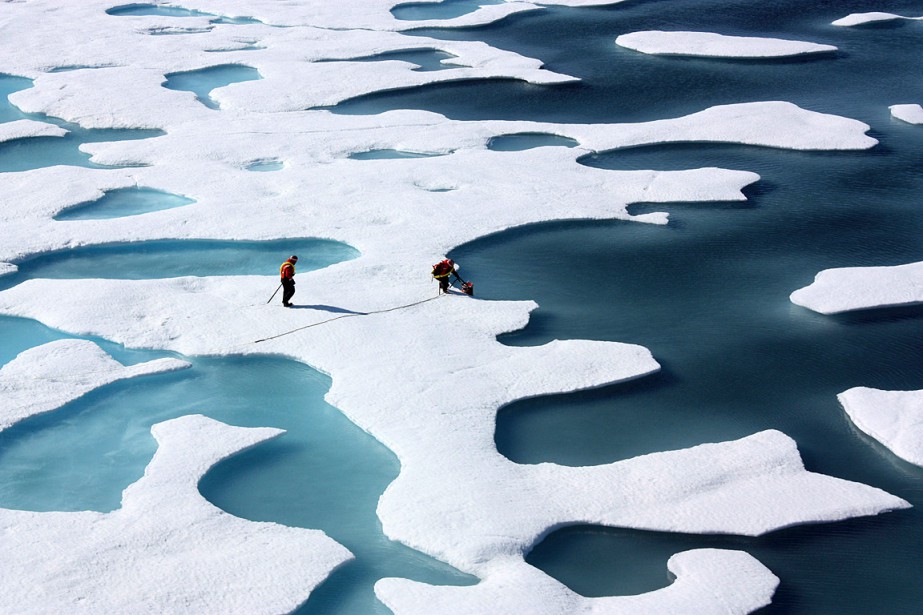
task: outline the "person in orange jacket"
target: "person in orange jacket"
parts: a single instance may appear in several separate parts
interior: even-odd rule
[[[291,299],[295,293],[295,282],[294,278],[295,272],[295,265],[299,259],[296,255],[293,255],[283,263],[280,268],[280,273],[281,283],[284,288],[282,298],[283,306],[288,307],[292,307]]]
[[[446,259],[432,266],[432,275],[439,283],[439,288],[441,292],[448,293],[448,291],[450,280],[450,276],[454,274],[457,280],[461,280],[456,272],[456,264],[450,259]]]

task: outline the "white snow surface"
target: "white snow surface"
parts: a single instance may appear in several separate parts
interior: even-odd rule
[[[24,120],[15,120],[10,122],[0,123],[0,143],[18,139],[33,137],[60,137],[66,135],[68,131],[56,125],[45,122],[41,122],[22,119]]]
[[[898,104],[889,107],[892,116],[907,123],[919,125],[923,123],[923,106],[916,104]]]
[[[921,20],[923,17],[907,17],[896,14],[884,12],[867,12],[865,13],[853,13],[832,22],[833,26],[848,27],[898,20]]]
[[[864,387],[855,387],[840,394],[838,398],[850,418],[857,427],[892,451],[897,456],[911,463],[923,467],[923,390],[911,391],[887,391]]]
[[[12,275],[18,271],[18,267],[12,263],[0,262],[0,277],[8,275]]]
[[[869,267],[849,267],[824,270],[817,274],[813,283],[792,293],[789,297],[793,303],[823,314],[831,314],[856,310],[913,305],[923,303],[923,261],[897,266]]]
[[[319,531],[247,521],[231,516],[205,501],[196,486],[207,470],[222,459],[284,433],[270,428],[249,429],[232,427],[197,414],[156,424],[151,430],[159,446],[143,477],[123,491],[121,508],[112,512],[34,512],[0,509],[0,541],[3,564],[1,571],[0,611],[10,613],[274,613],[295,610],[332,569],[351,559],[351,553]]]
[[[54,115],[90,128],[161,128],[160,138],[82,145],[99,165],[134,165],[108,169],[59,166],[5,174],[0,226],[0,260],[8,263],[77,246],[162,239],[266,239],[318,237],[343,241],[361,250],[360,258],[298,276],[297,310],[265,305],[277,276],[190,277],[150,280],[29,280],[0,294],[0,313],[30,317],[62,330],[103,337],[137,348],[167,349],[191,355],[278,354],[309,364],[333,377],[327,400],[398,455],[402,472],[378,501],[385,534],[481,578],[474,588],[435,587],[383,579],[376,591],[397,612],[431,613],[431,604],[471,604],[473,610],[559,612],[561,608],[704,612],[747,612],[768,601],[777,580],[749,555],[698,550],[677,555],[669,565],[679,579],[668,588],[640,596],[586,601],[524,564],[523,553],[553,529],[573,523],[595,523],[653,530],[757,535],[794,524],[836,520],[906,507],[907,503],[878,489],[805,471],[793,441],[778,431],[589,467],[514,464],[496,451],[493,432],[497,409],[518,399],[590,388],[651,374],[660,367],[645,347],[611,342],[557,340],[536,348],[503,346],[496,336],[525,327],[535,303],[475,300],[459,294],[436,298],[428,267],[461,243],[514,227],[558,219],[621,219],[666,224],[666,213],[628,214],[630,203],[744,201],[742,189],[760,178],[751,172],[711,168],[676,171],[607,171],[578,164],[579,156],[598,151],[675,142],[721,142],[803,150],[862,150],[876,145],[864,123],[773,101],[718,106],[682,117],[632,124],[589,125],[514,121],[455,121],[426,111],[397,111],[373,115],[337,115],[319,108],[362,94],[450,79],[514,78],[550,87],[573,78],[542,69],[539,61],[477,43],[404,36],[399,31],[435,22],[401,22],[389,13],[397,0],[365,0],[352,3],[190,0],[183,7],[222,15],[256,17],[263,24],[215,24],[208,17],[107,16],[111,1],[0,3],[0,71],[34,78],[34,87],[10,96],[24,111]],[[291,610],[348,555],[320,533],[244,522],[210,507],[194,489],[199,476],[217,460],[278,432],[230,428],[198,416],[156,426],[161,446],[144,479],[124,492],[123,508],[110,514],[3,512],[2,574],[10,604],[41,587],[36,604],[57,612],[129,610],[128,596],[150,597],[145,611],[170,611],[258,612]],[[195,199],[186,207],[106,220],[54,221],[56,213],[114,190],[140,185]],[[206,109],[191,93],[162,88],[167,74],[229,64],[255,67],[263,78],[212,90],[221,110]],[[451,71],[422,72],[407,62],[344,61],[402,49],[434,49],[453,54]],[[485,148],[491,137],[526,132],[569,136],[580,145],[498,153]],[[493,19],[536,5],[494,4],[443,26]],[[353,160],[348,155],[381,148],[443,155],[416,159]],[[284,162],[280,172],[252,173],[245,168],[258,159]],[[338,309],[369,312],[394,311],[341,318]],[[445,395],[447,382],[466,395]],[[61,66],[95,67],[51,73]],[[601,4],[572,0],[568,6]]]
[[[621,35],[615,39],[617,45],[647,54],[735,58],[768,58],[787,57],[810,54],[829,53],[837,50],[836,46],[799,41],[760,37],[731,36],[707,32],[673,31],[641,31]]]
[[[420,265],[464,242],[514,226],[555,219],[631,218],[626,207],[633,202],[744,200],[741,189],[759,179],[755,173],[708,168],[683,171],[607,171],[578,164],[577,159],[588,152],[672,142],[725,142],[804,150],[869,148],[878,142],[864,134],[869,126],[853,120],[807,111],[789,103],[769,102],[718,106],[684,117],[631,124],[589,125],[507,121],[459,122],[428,112],[397,111],[373,116],[340,116],[321,111],[221,115],[196,109],[196,120],[174,126],[168,108],[158,113],[169,134],[151,139],[84,144],[97,164],[146,166],[106,170],[57,166],[10,176],[0,226],[10,239],[0,245],[0,259],[16,262],[29,255],[83,245],[162,238],[245,239],[316,236],[346,241],[364,253],[354,264],[383,280],[381,267],[402,269],[398,277],[418,286]],[[197,202],[186,207],[103,221],[54,221],[53,216],[71,206],[100,198],[105,191],[139,185],[183,195]],[[574,138],[581,148],[546,147],[520,152],[494,152],[484,148],[491,137],[526,132],[548,133]],[[350,160],[348,154],[375,149],[388,149],[447,154],[414,160]],[[267,159],[284,161],[287,169],[274,173],[246,172],[247,163]],[[654,212],[634,219],[665,224],[667,214]],[[106,105],[98,89],[88,91],[96,105]],[[450,214],[433,217],[435,208]]]
[[[159,359],[126,367],[113,359],[94,342],[70,339],[56,341],[24,351],[0,369],[0,432],[18,422],[32,416],[53,410],[95,389],[118,380],[150,374],[179,370],[191,366],[188,362],[169,358]]]

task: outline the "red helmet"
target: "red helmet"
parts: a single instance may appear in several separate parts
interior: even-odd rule
[[[298,257],[295,255],[293,255],[288,259],[293,262],[297,262],[298,261]]]

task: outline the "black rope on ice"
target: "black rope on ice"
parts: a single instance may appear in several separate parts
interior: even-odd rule
[[[346,314],[322,321],[301,327],[282,333],[269,337],[257,340],[251,343],[255,344],[275,339],[309,328],[318,326],[344,318],[362,316],[385,313],[408,308],[428,302],[439,298],[443,295],[436,296],[409,304],[381,310],[361,313]]]

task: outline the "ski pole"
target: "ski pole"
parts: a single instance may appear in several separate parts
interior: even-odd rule
[[[282,287],[282,283],[280,283],[280,284],[274,292],[270,298],[267,302],[267,304],[270,303],[277,293],[280,288]]]

